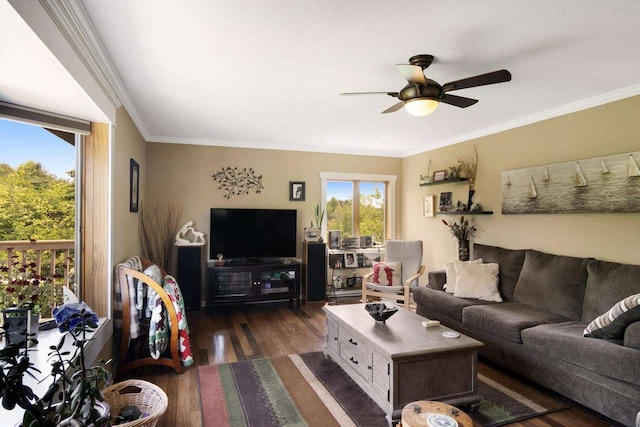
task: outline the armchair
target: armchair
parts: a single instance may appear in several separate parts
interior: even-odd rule
[[[390,299],[396,301],[402,300],[402,304],[408,311],[409,307],[411,289],[418,286],[418,278],[424,274],[425,268],[422,264],[423,246],[421,240],[412,241],[392,240],[388,240],[385,245],[385,263],[397,262],[401,262],[401,282],[390,286],[378,283],[374,283],[374,270],[363,277],[362,292],[362,300],[365,304],[371,298]]]

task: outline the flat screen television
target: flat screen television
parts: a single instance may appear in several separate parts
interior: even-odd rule
[[[225,259],[254,259],[295,257],[297,246],[297,211],[288,209],[244,209],[212,208],[210,216],[210,259],[217,260],[217,254],[222,254]]]

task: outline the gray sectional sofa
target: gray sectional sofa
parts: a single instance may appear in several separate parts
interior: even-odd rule
[[[472,259],[482,258],[484,263],[499,263],[499,289],[503,302],[492,302],[456,297],[442,290],[447,278],[444,271],[429,272],[427,287],[419,287],[413,291],[418,314],[431,319],[436,319],[447,326],[481,340],[486,346],[479,352],[482,356],[626,425],[632,426],[640,409],[640,321],[627,326],[622,339],[601,339],[584,337],[583,332],[588,323],[608,310],[623,298],[640,293],[640,266],[605,262],[592,259],[553,255],[533,250],[514,250],[478,244],[474,244]]]

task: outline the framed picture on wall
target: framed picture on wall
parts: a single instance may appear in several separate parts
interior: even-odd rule
[[[290,201],[305,201],[305,182],[299,182],[289,181],[290,192],[289,190],[290,196]]]
[[[139,202],[139,165],[135,160],[131,158],[130,161],[130,212],[138,212]]]
[[[452,192],[442,192],[440,196],[439,211],[444,212],[449,211],[452,207]]]
[[[435,196],[433,195],[427,195],[429,196],[424,196],[423,201],[423,216],[426,217],[434,217],[435,215],[434,207],[435,201]]]

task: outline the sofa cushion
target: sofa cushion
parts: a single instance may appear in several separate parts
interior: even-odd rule
[[[497,304],[465,307],[462,311],[462,322],[477,329],[483,330],[492,334],[518,343],[522,342],[521,335],[521,330],[542,324],[566,322],[568,319],[563,316],[522,304],[516,303],[505,302]]]
[[[564,323],[548,325],[540,325],[522,331],[522,337],[525,347],[546,354],[551,357],[565,361],[606,376],[630,383],[640,384],[640,351],[620,345],[620,340],[608,340],[583,337],[582,333],[587,323],[583,322],[572,321]]]
[[[494,304],[490,302],[473,299],[455,297],[441,290],[435,290],[424,287],[419,287],[413,291],[413,296],[416,303],[431,312],[441,313],[450,318],[458,321],[462,321],[462,312],[465,307],[487,304]]]
[[[590,322],[610,308],[619,301],[631,295],[640,293],[640,266],[636,265],[630,265],[593,260],[588,265],[587,270],[588,274],[583,308],[582,321],[586,322]]]
[[[529,249],[525,255],[525,261],[514,292],[514,301],[565,316],[571,320],[580,320],[581,316],[587,276],[587,265],[590,259],[548,254]],[[605,310],[611,307],[610,304]]]
[[[620,301],[605,313],[598,317],[588,324],[583,335],[595,338],[602,338],[623,339],[626,327],[635,322],[640,321],[640,294],[635,294]]]
[[[502,302],[502,299],[498,290],[498,281],[499,265],[495,263],[485,264],[468,263],[464,264],[456,262],[456,267],[457,275],[454,297],[471,298],[487,301]]]
[[[514,290],[525,260],[525,250],[513,250],[492,246],[474,243],[472,258],[477,259],[482,258],[485,263],[496,263],[500,265],[499,282],[499,288],[504,301],[514,301]]]
[[[625,330],[623,344],[626,347],[634,348],[640,351],[640,322],[635,322],[627,327]]]

